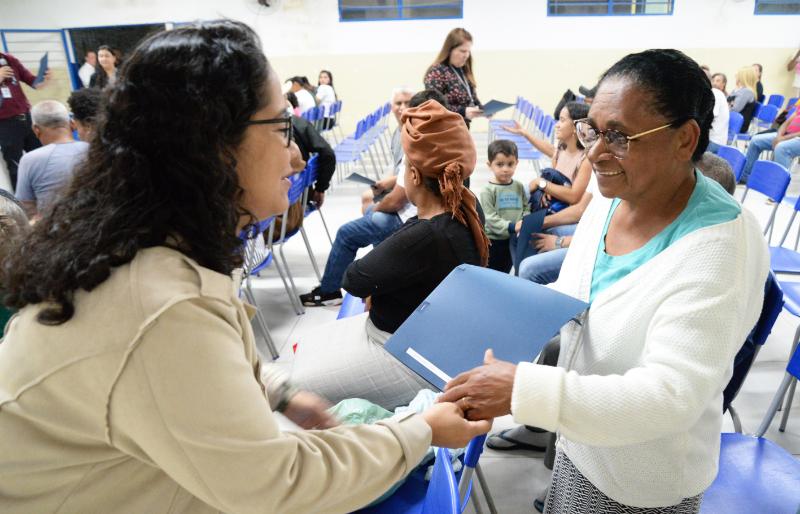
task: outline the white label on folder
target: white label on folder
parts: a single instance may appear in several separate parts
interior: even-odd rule
[[[450,381],[451,377],[449,376],[443,371],[413,349],[414,348],[409,347],[406,351],[407,354],[418,362],[435,375],[446,383]]]

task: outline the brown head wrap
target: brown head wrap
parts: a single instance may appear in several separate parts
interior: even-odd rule
[[[462,117],[458,114],[450,111],[434,100],[428,100],[417,107],[405,109],[401,119],[402,128],[401,141],[408,163],[423,176],[437,179],[442,196],[445,210],[452,213],[454,218],[471,230],[483,264],[487,264],[489,243],[477,213],[475,196],[464,188],[463,181],[471,175],[476,165],[476,149],[468,129]]]

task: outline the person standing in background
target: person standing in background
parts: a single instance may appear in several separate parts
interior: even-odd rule
[[[751,65],[756,73],[757,79],[756,87],[757,101],[763,103],[765,99],[764,90],[763,85],[761,81],[763,70],[763,65],[756,63]]]
[[[114,85],[117,78],[117,69],[121,64],[121,60],[117,52],[107,45],[101,45],[98,49],[97,56],[98,64],[95,68],[95,72],[90,79],[90,87],[98,87],[102,89],[108,85]]]
[[[793,83],[793,87],[795,91],[795,96],[800,96],[800,49],[798,49],[793,58],[788,62],[787,67],[788,72],[794,71],[795,77]]]
[[[327,70],[321,70],[318,79],[318,85],[316,93],[316,99],[320,107],[324,107],[325,120],[324,118],[323,129],[326,130],[333,127],[334,123],[334,117],[329,115],[331,107],[336,103],[337,97],[333,85],[332,73]]]
[[[482,106],[476,94],[476,83],[473,72],[471,51],[473,39],[470,33],[461,27],[451,30],[434,62],[428,69],[424,78],[425,89],[435,89],[443,94],[451,111],[456,112],[463,117],[469,127],[471,120],[482,115]]]
[[[90,86],[91,79],[97,65],[97,53],[92,50],[86,51],[84,64],[80,68],[78,72],[79,77],[84,88]]]
[[[41,144],[33,132],[30,113],[30,104],[21,87],[21,81],[27,84],[32,88],[37,89],[47,85],[51,74],[48,70],[42,83],[34,85],[36,77],[16,58],[9,54],[0,52],[0,148],[7,165],[12,188],[16,187],[18,163],[23,153],[39,148]]]

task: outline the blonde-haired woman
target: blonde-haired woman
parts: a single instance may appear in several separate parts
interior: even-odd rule
[[[731,110],[739,113],[745,118],[740,132],[746,132],[753,116],[757,95],[756,91],[758,79],[756,71],[751,66],[747,66],[740,69],[736,75],[736,88],[728,98]]]
[[[455,28],[449,32],[437,57],[426,73],[424,79],[425,88],[436,90],[443,94],[451,111],[456,112],[464,118],[468,126],[473,118],[482,115],[482,106],[476,94],[476,83],[473,72],[471,48],[473,41],[472,35],[466,30],[462,28]]]

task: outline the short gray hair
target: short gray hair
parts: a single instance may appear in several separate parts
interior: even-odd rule
[[[53,100],[45,100],[35,104],[31,110],[32,123],[40,127],[49,128],[58,128],[69,127],[70,121],[69,112],[66,106],[60,102]]]
[[[726,160],[710,152],[705,152],[696,164],[697,168],[707,177],[719,183],[729,194],[734,195],[736,188],[736,182],[734,174],[730,165]]]
[[[408,86],[405,85],[393,88],[390,100],[393,100],[396,95],[401,94],[408,94],[413,96],[416,92],[416,91]]]

